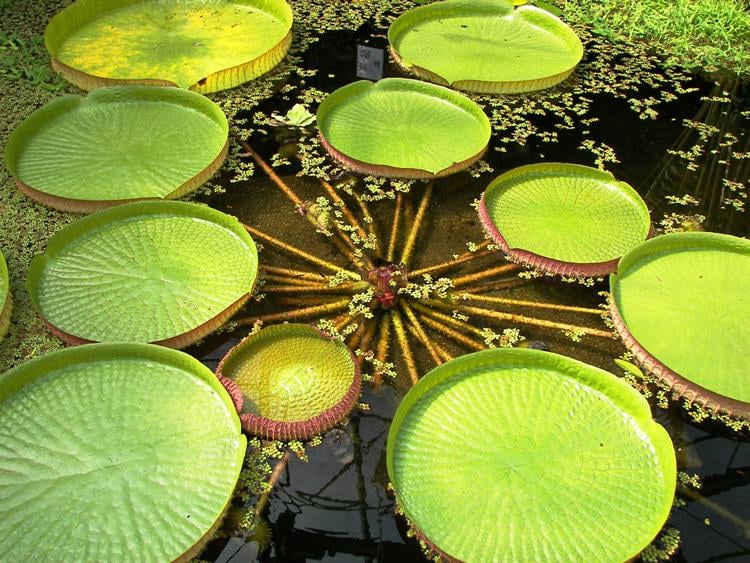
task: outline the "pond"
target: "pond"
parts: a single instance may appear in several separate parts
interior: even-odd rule
[[[456,357],[487,341],[537,347],[572,357],[624,376],[613,360],[627,352],[619,341],[602,335],[610,330],[596,312],[606,305],[607,278],[580,281],[518,275],[518,270],[501,271],[502,259],[482,247],[485,236],[474,204],[493,178],[514,167],[542,162],[563,162],[602,167],[635,188],[647,203],[654,226],[661,232],[699,229],[750,238],[747,198],[750,163],[750,83],[727,73],[700,75],[662,66],[659,57],[643,46],[611,43],[578,26],[586,51],[579,69],[557,88],[515,96],[473,95],[491,119],[492,135],[486,156],[467,172],[437,180],[431,189],[424,181],[392,182],[346,174],[333,164],[315,138],[315,128],[284,127],[269,121],[301,102],[313,112],[324,95],[359,78],[363,71],[363,52],[383,57],[383,77],[407,76],[387,54],[386,24],[411,3],[386,7],[363,1],[359,9],[314,2],[294,4],[296,18],[306,14],[319,24],[320,31],[298,22],[290,57],[254,87],[210,95],[230,116],[231,135],[244,139],[308,208],[306,217],[239,142],[233,140],[228,164],[193,199],[234,216],[249,227],[339,267],[351,267],[347,250],[316,231],[330,229],[325,210],[310,212],[316,199],[330,196],[316,176],[327,175],[353,216],[379,239],[383,248],[364,252],[376,265],[385,259],[392,238],[399,254],[408,243],[408,226],[417,221],[410,271],[424,270],[466,256],[455,264],[431,271],[462,280],[480,296],[513,300],[513,305],[486,308],[535,319],[537,323],[474,311],[466,319],[430,300],[415,305],[459,320],[454,325],[470,344],[449,336],[444,319],[428,330],[430,342]],[[215,562],[280,561],[426,561],[402,517],[396,515],[386,472],[386,436],[397,405],[411,385],[409,373],[424,374],[435,366],[433,351],[411,330],[406,336],[412,360],[394,335],[386,360],[394,363],[395,375],[364,385],[360,408],[301,455],[289,454],[269,495],[263,521],[253,534],[239,524],[259,499],[251,492],[234,500],[227,519],[198,558]],[[675,507],[654,551],[669,552],[677,531],[680,540],[672,561],[743,561],[750,558],[750,445],[747,428],[737,433],[716,420],[699,420],[654,387],[634,382],[649,392],[655,419],[666,428],[676,447],[680,479]],[[335,303],[342,295],[312,290],[306,295],[287,293],[270,279],[234,319],[241,319],[184,350],[213,370],[229,348],[243,338],[256,317],[271,322],[290,320],[289,312]],[[280,271],[311,271],[311,264],[254,235],[262,245],[260,264]],[[299,323],[323,320],[360,342],[364,331],[332,309],[299,317]],[[14,341],[25,358],[33,346],[54,347],[28,330],[25,343]],[[60,6],[51,2],[25,18],[38,31],[46,10],[53,14]],[[53,215],[38,238],[43,243],[68,216]],[[521,305],[528,302],[556,304],[550,309]],[[3,232],[3,249],[17,242]],[[379,309],[372,324],[375,331],[385,310]],[[437,318],[424,311],[418,317],[424,322]],[[393,222],[405,217],[395,238]],[[258,454],[249,463],[265,463],[265,456]],[[590,328],[590,334],[578,334],[572,327]],[[365,373],[374,373],[374,366],[365,362]],[[40,88],[27,80],[20,88]]]

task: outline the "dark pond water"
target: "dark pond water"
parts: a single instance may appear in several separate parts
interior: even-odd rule
[[[255,542],[246,543],[243,536],[225,528],[208,546],[201,557],[223,563],[253,561],[424,561],[415,541],[406,538],[403,522],[393,514],[393,500],[386,491],[385,440],[390,421],[406,386],[398,381],[375,390],[366,386],[363,398],[371,410],[353,414],[347,424],[326,434],[321,445],[310,449],[307,463],[292,457],[270,499],[267,517],[273,533],[270,548],[260,555]],[[655,222],[670,213],[705,216],[705,229],[750,236],[748,212],[739,212],[724,202],[731,195],[714,180],[730,173],[747,181],[748,165],[741,163],[730,169],[704,156],[697,171],[686,173],[684,162],[666,153],[685,139],[688,148],[696,135],[684,126],[683,119],[714,117],[737,137],[736,152],[748,147],[748,119],[739,113],[750,109],[748,84],[695,77],[688,85],[697,90],[663,106],[657,119],[641,119],[630,109],[627,101],[605,96],[592,96],[591,114],[599,118],[589,134],[614,148],[620,162],[607,167],[619,178],[633,185],[646,199]],[[673,560],[696,562],[723,561],[750,561],[750,441],[713,423],[696,425],[675,405],[666,411],[655,407],[656,418],[668,429],[678,449],[679,470],[700,476],[702,489],[682,495],[683,504],[674,510],[668,524],[680,530],[681,544]],[[578,148],[583,139],[578,131],[562,131],[558,143],[529,143],[525,146],[511,146],[505,154],[490,150],[486,159],[495,171],[475,179],[465,174],[439,182],[427,218],[429,235],[420,238],[417,267],[443,261],[465,250],[467,241],[481,242],[482,232],[471,204],[495,175],[515,166],[545,160],[594,164],[592,155]],[[225,194],[211,197],[211,205],[329,260],[343,262],[260,172],[249,182],[231,185]],[[328,92],[355,79],[355,51],[357,43],[383,47],[383,38],[366,25],[357,32],[331,33],[307,53],[306,64],[321,71],[309,83]],[[553,351],[566,354],[614,371],[612,360],[624,351],[620,344],[587,339],[579,344],[545,330],[523,329],[527,338],[541,340]],[[502,295],[594,307],[602,300],[597,292],[607,289],[603,282],[592,288],[541,280],[503,291]],[[212,337],[190,350],[212,368],[224,352],[244,334],[243,330]],[[279,170],[306,201],[320,195],[317,182],[293,177],[294,167]],[[390,200],[370,205],[380,232],[385,232],[395,204]],[[304,267],[267,248],[261,259],[265,264]],[[267,158],[276,150],[274,139],[255,136],[251,141]],[[266,112],[284,113],[291,103],[279,96],[259,108]],[[691,193],[698,203],[688,207],[671,204],[666,196],[680,197]],[[702,97],[719,95],[728,90],[731,101],[713,107]],[[251,305],[254,313],[275,310],[273,301]],[[417,357],[422,373],[432,367],[427,355]],[[550,317],[558,322],[579,321],[557,314]],[[422,188],[417,185],[410,196],[416,198]],[[386,75],[399,72],[387,66]],[[492,146],[501,144],[497,134]]]

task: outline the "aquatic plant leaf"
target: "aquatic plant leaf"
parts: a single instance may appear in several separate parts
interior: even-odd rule
[[[464,96],[445,88],[409,79],[389,78],[378,82],[360,81],[349,84],[330,94],[320,105],[317,114],[318,127],[324,144],[333,157],[347,167],[363,173],[389,177],[430,178],[448,175],[465,168],[480,158],[486,149],[491,131],[489,120],[478,105]]]
[[[46,252],[32,259],[28,280],[31,301],[56,335],[71,343],[124,341],[135,342],[154,342],[176,347],[183,347],[216,329],[246,301],[253,288],[257,272],[257,251],[253,240],[235,219],[208,207],[190,203],[161,201],[132,203],[104,210],[83,218],[65,227],[50,239]]]
[[[268,71],[282,60],[291,42],[292,10],[284,0],[117,0],[106,2],[95,0],[78,0],[52,18],[45,32],[45,43],[52,57],[52,64],[67,80],[86,90],[109,85],[127,83],[147,83],[159,85],[175,85],[204,93],[235,87]]]
[[[178,89],[153,86],[120,86],[98,89],[85,97],[71,95],[57,98],[32,114],[13,131],[5,151],[6,165],[16,179],[18,187],[33,199],[55,208],[77,212],[88,212],[133,200],[152,198],[174,199],[185,195],[205,182],[223,163],[227,150],[228,124],[225,116],[218,106],[200,94]]]
[[[626,383],[608,372],[557,354],[526,349],[492,349],[459,357],[432,370],[409,391],[396,411],[387,441],[387,468],[398,502],[421,537],[453,561],[625,561],[642,551],[658,533],[670,513],[676,480],[675,454],[668,433],[652,419],[647,401]]]
[[[247,432],[273,439],[306,439],[330,429],[348,415],[358,401],[361,385],[359,366],[351,352],[342,342],[331,338],[306,324],[284,324],[266,327],[250,335],[227,353],[217,368],[217,375],[229,390],[239,411],[243,427]]]
[[[388,29],[388,37],[394,59],[408,71],[423,79],[467,91],[493,93],[513,93],[526,92],[547,88],[559,83],[572,73],[584,53],[582,43],[573,30],[546,10],[530,5],[516,7],[506,0],[447,0],[412,9],[399,16]]]
[[[612,304],[610,309],[618,332],[641,365],[661,379],[680,395],[691,401],[724,411],[738,418],[750,419],[750,362],[746,344],[750,339],[750,240],[716,233],[685,232],[659,236],[635,248],[622,258],[616,273],[610,276]]]
[[[182,555],[192,556],[215,530],[235,488],[244,457],[246,442],[230,398],[211,372],[198,361],[181,352],[147,344],[93,344],[53,352],[27,362],[0,376],[0,552],[8,561],[172,561]]]
[[[0,250],[0,340],[4,337],[8,330],[12,311],[12,297],[10,291],[7,265],[3,254]]]
[[[618,181],[608,172],[580,165],[560,163],[543,163],[518,167],[503,174],[491,183],[483,194],[478,210],[485,230],[511,259],[549,273],[573,276],[591,276],[608,274],[614,271],[620,257],[646,239],[650,230],[650,220],[647,207],[636,191],[626,183]]]

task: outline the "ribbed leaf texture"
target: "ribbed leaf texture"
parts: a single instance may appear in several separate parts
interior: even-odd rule
[[[191,550],[219,520],[233,492],[243,460],[246,442],[230,399],[209,370],[187,354],[154,345],[96,344],[51,353],[26,363],[0,376],[0,552],[8,561],[170,561]]]
[[[397,410],[388,438],[388,470],[398,499],[405,513],[424,538],[450,557],[469,562],[500,561],[624,561],[636,555],[656,536],[670,512],[676,479],[675,454],[667,432],[652,420],[648,404],[637,392],[612,374],[556,354],[531,350],[494,349],[464,356],[432,370],[406,396]]]

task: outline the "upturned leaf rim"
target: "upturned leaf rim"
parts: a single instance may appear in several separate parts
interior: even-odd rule
[[[434,543],[420,528],[420,524],[411,516],[409,505],[404,503],[399,491],[400,486],[395,477],[394,454],[402,425],[412,409],[424,395],[441,385],[450,385],[450,378],[477,374],[492,369],[531,369],[538,367],[545,369],[554,369],[604,395],[636,422],[643,435],[647,437],[658,457],[666,486],[661,495],[662,510],[654,525],[650,536],[641,540],[630,557],[635,557],[656,537],[668,519],[672,507],[677,476],[676,458],[672,441],[666,430],[653,419],[650,407],[646,399],[626,382],[609,372],[566,356],[544,351],[515,348],[493,348],[458,357],[434,368],[420,379],[401,400],[393,417],[387,438],[386,466],[397,504],[418,537],[427,545],[429,550],[444,560],[454,562],[461,561]]]
[[[515,6],[510,2],[499,0],[447,0],[415,7],[405,12],[393,21],[388,30],[389,49],[396,63],[407,72],[421,79],[459,90],[478,93],[495,94],[520,94],[550,88],[562,82],[572,74],[583,56],[583,46],[577,34],[566,24],[549,12],[532,5]],[[424,21],[434,18],[441,20],[455,14],[485,15],[489,18],[515,18],[542,21],[554,27],[559,34],[572,43],[571,56],[576,61],[569,67],[560,69],[557,73],[525,80],[488,80],[477,77],[469,77],[457,79],[449,79],[432,70],[426,64],[418,65],[399,51],[399,45],[403,37],[410,32],[412,27]]]
[[[571,262],[542,255],[530,248],[511,247],[502,233],[502,228],[496,224],[488,208],[487,200],[503,189],[505,184],[526,178],[547,177],[558,176],[563,179],[567,176],[587,178],[615,188],[638,214],[641,220],[641,234],[644,241],[653,233],[648,207],[636,190],[626,183],[618,180],[608,171],[577,164],[553,162],[544,162],[516,167],[502,174],[493,180],[483,192],[477,209],[481,224],[488,235],[511,261],[554,275],[573,277],[595,277],[610,274],[616,269],[621,256],[616,256],[608,260],[597,262]]]
[[[620,296],[619,283],[629,270],[636,267],[639,260],[661,252],[679,252],[694,249],[713,249],[733,251],[743,254],[750,254],[750,240],[722,233],[708,232],[674,232],[655,237],[634,248],[621,259],[616,270],[609,277],[609,288],[610,292],[609,311],[616,332],[627,348],[633,353],[636,363],[653,375],[672,391],[673,395],[681,398],[689,405],[698,404],[715,413],[723,413],[734,419],[750,420],[750,403],[729,397],[700,385],[674,370],[653,354],[632,334],[618,306]],[[669,338],[677,335],[664,335]]]
[[[12,313],[12,295],[10,289],[10,285],[7,264],[2,250],[0,250],[0,342],[8,332]]]
[[[143,84],[155,86],[171,86],[185,88],[203,94],[211,93],[233,88],[260,76],[270,71],[283,60],[292,42],[293,11],[285,0],[223,0],[223,3],[234,3],[254,6],[259,4],[272,10],[274,14],[284,25],[288,32],[283,38],[261,55],[238,65],[211,72],[191,84],[180,84],[160,76],[145,76],[138,78],[124,78],[101,76],[89,73],[64,63],[57,58],[59,49],[71,30],[94,21],[99,15],[121,8],[143,3],[147,3],[152,0],[111,0],[104,5],[98,0],[77,0],[52,17],[44,33],[45,45],[51,56],[51,66],[66,80],[83,90],[90,91],[100,87],[133,84]]]
[[[361,80],[345,85],[327,96],[318,107],[316,118],[320,139],[327,152],[341,165],[360,174],[391,178],[426,179],[434,179],[454,174],[466,168],[481,158],[487,150],[491,133],[491,126],[489,119],[481,108],[468,97],[444,87],[406,78],[385,78],[376,82]],[[475,150],[468,156],[459,161],[445,158],[445,166],[437,169],[397,166],[384,161],[376,162],[365,161],[346,154],[345,148],[335,146],[328,137],[333,118],[329,116],[335,108],[348,104],[356,104],[370,96],[380,96],[397,95],[402,92],[421,94],[424,99],[423,105],[434,104],[438,107],[444,102],[464,112],[468,119],[472,119],[476,127],[476,141],[472,140]],[[398,139],[399,142],[408,143],[407,139]],[[368,126],[364,126],[364,135]]]
[[[213,523],[199,536],[195,536],[192,545],[185,545],[183,553],[172,553],[170,558],[178,562],[186,562],[197,555],[218,529],[231,502],[244,460],[247,441],[241,430],[241,426],[230,397],[208,368],[199,361],[186,353],[156,345],[143,343],[94,343],[55,351],[30,359],[0,375],[0,404],[8,400],[13,400],[13,395],[28,385],[34,385],[40,380],[55,372],[77,364],[94,364],[99,363],[110,365],[121,359],[138,359],[159,363],[178,370],[206,385],[217,395],[230,420],[230,425],[237,441],[236,453],[231,460],[234,484],[220,500],[221,509],[217,511]],[[117,530],[105,529],[109,533],[116,533]],[[112,417],[116,419],[116,413],[112,413]],[[138,431],[132,428],[128,431]]]
[[[228,150],[228,138],[229,128],[226,116],[218,105],[200,94],[177,88],[140,85],[129,85],[98,88],[84,96],[69,94],[54,99],[32,113],[15,128],[9,137],[4,156],[6,166],[13,176],[17,187],[26,195],[35,201],[49,207],[75,213],[89,213],[110,207],[136,201],[180,198],[190,193],[207,181],[224,163]],[[51,122],[66,114],[70,115],[98,106],[115,108],[120,105],[120,110],[133,111],[133,104],[149,104],[167,104],[190,111],[196,111],[208,118],[217,129],[217,133],[225,139],[211,161],[203,163],[204,167],[185,182],[174,185],[173,189],[159,198],[145,196],[141,198],[79,199],[62,196],[46,191],[42,185],[31,185],[19,176],[18,163],[24,150],[33,143],[37,134]],[[196,143],[207,140],[203,137],[190,139],[185,143],[188,148]],[[143,135],[148,137],[148,131],[144,130]],[[176,130],[174,136],[181,137]]]
[[[216,377],[227,390],[239,415],[243,430],[250,434],[273,440],[306,440],[329,430],[344,419],[355,407],[360,396],[362,381],[360,365],[355,355],[341,342],[313,326],[301,323],[284,323],[265,327],[246,336],[223,356],[216,368]],[[241,361],[242,357],[253,352],[253,348],[267,339],[282,338],[294,335],[300,335],[331,343],[337,343],[342,347],[342,352],[346,350],[351,361],[351,381],[342,397],[316,415],[305,420],[293,421],[281,421],[253,413],[242,413],[244,402],[244,394],[240,387],[234,380],[232,372],[235,363]]]
[[[254,275],[246,284],[247,291],[213,317],[183,333],[150,342],[172,348],[183,348],[212,332],[221,326],[243,306],[253,293],[258,273],[258,252],[254,241],[243,227],[235,218],[210,207],[193,203],[174,201],[141,201],[108,208],[86,216],[65,226],[50,239],[44,252],[34,257],[31,261],[28,273],[27,284],[30,299],[36,311],[47,327],[53,334],[70,345],[79,345],[97,342],[83,335],[67,332],[54,325],[45,315],[39,303],[39,286],[46,266],[65,250],[66,246],[77,238],[104,226],[110,225],[118,221],[128,221],[142,217],[168,216],[202,220],[219,226],[238,238],[246,248],[251,258],[251,265]]]

